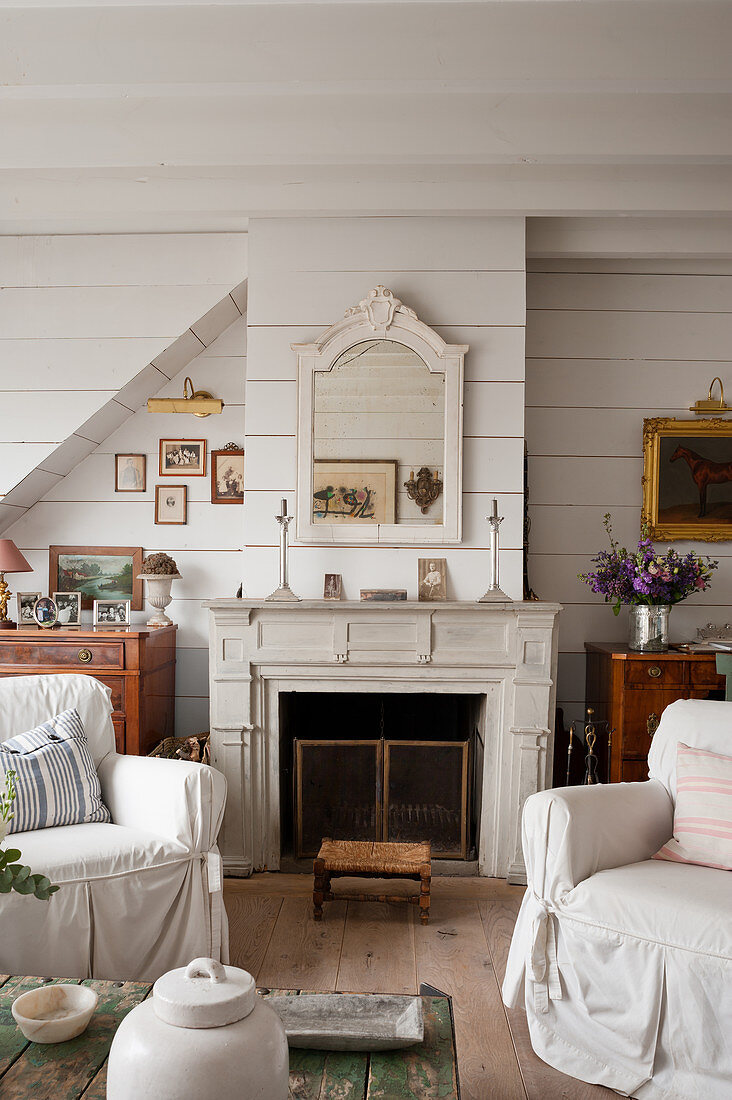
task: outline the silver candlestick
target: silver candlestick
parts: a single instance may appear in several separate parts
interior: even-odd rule
[[[498,516],[498,508],[497,501],[494,497],[492,504],[492,514],[486,518],[490,526],[491,578],[488,590],[477,602],[510,601],[509,597],[502,591],[499,585],[499,529],[504,517]]]
[[[280,601],[299,602],[301,598],[294,594],[290,588],[288,578],[288,528],[293,516],[287,514],[287,500],[282,497],[280,514],[275,517],[280,526],[280,551],[279,574],[279,586],[272,594],[267,597],[267,601]]]

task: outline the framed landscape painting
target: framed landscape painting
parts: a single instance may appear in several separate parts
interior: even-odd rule
[[[394,524],[396,519],[396,488],[397,462],[390,460],[315,460],[313,464],[313,491],[312,520],[314,524]]]
[[[651,538],[655,540],[676,540],[723,541],[732,539],[732,420],[710,419],[693,421],[670,418],[644,419],[643,519],[648,523]]]
[[[138,579],[142,563],[142,547],[110,547],[50,546],[49,551],[49,591],[63,592],[80,592],[82,609],[91,610],[95,600],[131,600],[132,610],[142,610],[142,581]]]

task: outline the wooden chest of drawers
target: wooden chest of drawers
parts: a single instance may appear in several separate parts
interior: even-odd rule
[[[125,631],[77,629],[42,630],[38,628],[22,628],[11,631],[0,631],[0,677],[44,673],[81,673],[93,676],[111,688],[117,752],[145,756],[163,737],[175,735],[175,707],[176,625],[168,627]]]
[[[609,721],[613,733],[609,754],[609,777],[607,745],[597,742],[601,780],[614,782],[643,780],[648,777],[647,758],[653,734],[663,711],[668,704],[680,698],[725,698],[725,677],[717,674],[714,654],[691,654],[672,651],[655,655],[638,653],[616,644],[586,643],[587,682],[586,689],[586,705],[594,708],[596,719]]]

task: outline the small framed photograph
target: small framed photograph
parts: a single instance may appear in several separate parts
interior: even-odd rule
[[[35,622],[33,611],[34,605],[42,596],[42,592],[18,592],[16,596],[17,620],[18,626],[34,626]]]
[[[146,491],[146,454],[115,454],[115,492],[129,492],[142,493]]]
[[[239,449],[228,449],[211,451],[211,503],[216,504],[243,504],[244,494],[244,451]]]
[[[97,627],[112,628],[130,626],[130,612],[131,600],[98,599],[94,601],[93,614],[93,625]]]
[[[342,596],[342,575],[338,574],[325,574],[324,579],[324,589],[323,598],[327,600],[340,600]]]
[[[205,476],[206,470],[206,439],[161,439],[159,446],[159,476]]]
[[[187,485],[156,485],[155,490],[155,524],[187,524]]]
[[[77,626],[81,624],[81,592],[75,592],[66,593],[60,592],[53,592],[53,599],[57,606],[58,610],[58,624],[61,626]]]
[[[447,565],[446,559],[431,558],[429,559],[418,559],[418,600],[423,601],[446,601],[446,587]]]
[[[49,597],[41,597],[35,602],[33,610],[33,617],[36,625],[42,628],[51,628],[57,625],[58,617],[58,610],[54,600]]]

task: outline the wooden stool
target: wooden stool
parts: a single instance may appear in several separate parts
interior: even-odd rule
[[[421,924],[427,925],[429,917],[431,873],[431,846],[429,842],[408,843],[357,841],[336,841],[324,837],[319,853],[314,861],[314,885],[313,894],[314,920],[322,920],[323,900],[333,900],[334,896],[331,890],[331,879],[335,877],[391,878],[414,879],[420,882],[420,894],[390,896],[370,894],[348,895],[350,900],[419,903]]]

